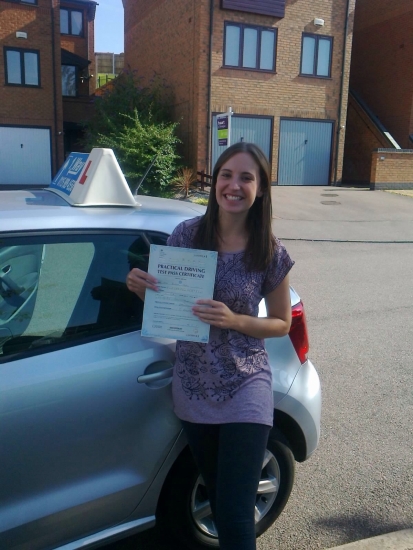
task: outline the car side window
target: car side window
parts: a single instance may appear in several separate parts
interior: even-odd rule
[[[147,270],[150,242],[165,243],[168,236],[160,233],[145,234],[136,232],[123,234],[104,234],[45,236],[35,236],[20,238],[3,238],[0,244],[0,361],[55,349],[55,347],[73,345],[123,332],[139,330],[142,322],[143,302],[127,289],[125,282],[127,274],[132,267]]]

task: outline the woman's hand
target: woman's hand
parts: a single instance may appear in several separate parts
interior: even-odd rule
[[[224,304],[220,302],[212,300],[198,300],[192,308],[193,313],[202,321],[216,327],[223,329],[231,329],[251,337],[261,339],[284,336],[288,334],[291,324],[291,310],[289,280],[288,273],[281,283],[270,293],[265,297],[267,312],[267,317],[257,317],[243,314],[235,313]]]
[[[128,289],[136,294],[143,300],[144,300],[146,289],[150,289],[156,291],[158,290],[157,284],[158,280],[146,272],[141,270],[137,268],[133,268],[128,274],[126,280],[126,284]]]
[[[224,303],[208,299],[203,299],[201,300],[197,300],[196,304],[192,308],[193,313],[202,321],[213,326],[223,329],[232,329],[237,315],[229,309]]]

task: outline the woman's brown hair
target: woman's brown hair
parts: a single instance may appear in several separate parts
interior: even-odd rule
[[[208,206],[205,214],[201,219],[194,241],[194,247],[206,250],[218,250],[219,239],[218,220],[219,206],[216,199],[216,184],[219,173],[222,167],[230,158],[239,153],[248,153],[254,160],[259,167],[260,187],[262,194],[261,198],[257,196],[254,203],[249,210],[246,222],[246,228],[249,236],[244,256],[244,260],[249,270],[254,271],[262,271],[267,268],[273,256],[275,241],[271,227],[272,215],[271,192],[271,168],[268,160],[262,150],[255,143],[239,142],[225,149],[218,159],[214,168]]]

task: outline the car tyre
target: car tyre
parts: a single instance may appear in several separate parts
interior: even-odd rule
[[[157,513],[158,524],[163,538],[170,540],[171,535],[179,544],[179,548],[185,548],[189,550],[211,550],[219,547],[216,530],[211,516],[207,512],[208,502],[204,486],[189,449],[186,449],[172,469],[163,489]],[[293,455],[281,433],[274,429],[270,433],[257,499],[256,514],[257,518],[256,529],[257,536],[261,535],[273,524],[284,508],[290,495],[294,480],[295,463]],[[203,509],[205,513],[196,513]]]

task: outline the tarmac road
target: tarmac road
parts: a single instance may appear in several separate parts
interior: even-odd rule
[[[413,527],[413,394],[412,390],[413,304],[413,198],[378,191],[374,192],[341,188],[308,188],[274,187],[273,192],[275,214],[274,231],[283,241],[296,263],[291,273],[291,282],[303,299],[306,308],[311,346],[310,355],[320,374],[323,390],[322,434],[319,448],[308,462],[297,465],[296,482],[289,502],[275,525],[259,539],[258,550],[309,550],[324,549],[389,532]],[[113,550],[172,550],[173,545],[161,546],[153,531],[107,547]],[[326,205],[322,201],[335,201]]]
[[[325,548],[413,526],[413,459],[412,455],[413,439],[412,345],[413,341],[413,199],[386,193],[344,189],[335,190],[274,188],[275,230],[296,260],[290,279],[304,300],[308,319],[311,347],[310,355],[321,376],[323,391],[322,435],[319,448],[310,461],[298,466],[294,492],[283,514],[275,525],[259,542],[258,549],[309,550]],[[290,237],[383,242],[372,243],[289,241]],[[332,200],[341,204],[324,205],[320,202]],[[408,244],[390,242],[411,240]],[[336,193],[337,197],[321,196]]]

